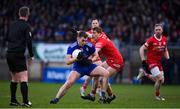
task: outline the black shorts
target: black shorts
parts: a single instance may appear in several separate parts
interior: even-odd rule
[[[27,70],[26,62],[26,58],[25,58],[24,54],[19,54],[11,53],[7,53],[6,55],[7,63],[9,67],[9,69],[12,73],[16,73]]]

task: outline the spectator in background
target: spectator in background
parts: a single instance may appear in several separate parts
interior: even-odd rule
[[[147,0],[127,1],[107,0],[103,1],[85,0],[79,0],[60,2],[59,0],[29,1],[12,1],[2,0],[0,6],[0,22],[2,22],[0,26],[0,36],[4,36],[7,31],[7,26],[11,21],[11,20],[15,19],[16,15],[15,11],[22,5],[27,5],[32,7],[32,15],[30,19],[31,23],[33,26],[34,41],[39,41],[52,42],[62,41],[63,42],[69,42],[73,41],[73,37],[69,37],[68,28],[73,27],[71,26],[77,25],[82,28],[87,28],[88,26],[87,20],[88,22],[92,18],[98,18],[102,19],[102,28],[104,29],[108,36],[113,36],[110,34],[116,33],[121,34],[122,40],[124,43],[131,44],[135,44],[137,45],[142,44],[147,37],[144,36],[150,36],[154,24],[158,22],[163,24],[166,27],[168,36],[170,40],[169,44],[173,43],[173,44],[177,45],[178,41],[180,40],[179,35],[180,35],[178,27],[179,29],[180,16],[176,16],[178,15],[179,0],[173,1],[172,0],[166,1],[161,0],[151,1]],[[63,38],[54,38],[58,25],[67,25],[60,30],[63,35]],[[46,28],[51,28],[53,33],[48,39],[46,34],[49,29]]]

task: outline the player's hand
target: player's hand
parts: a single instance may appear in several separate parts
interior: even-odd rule
[[[84,56],[83,52],[82,51],[78,53],[77,60],[81,60]]]
[[[28,63],[31,64],[32,64],[32,63],[34,59],[34,57],[30,57],[28,60]]]
[[[148,67],[148,63],[147,65],[146,60],[143,60],[142,63],[142,67]]]
[[[74,26],[70,29],[72,33],[76,36],[77,36],[78,32],[79,32],[77,27]]]

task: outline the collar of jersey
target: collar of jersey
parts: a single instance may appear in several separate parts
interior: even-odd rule
[[[157,41],[161,41],[162,37],[162,34],[159,40],[155,35],[156,34],[153,35],[154,37]]]

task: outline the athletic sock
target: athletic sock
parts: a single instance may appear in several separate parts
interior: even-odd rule
[[[108,95],[110,98],[113,94],[110,92],[108,92]]]
[[[102,98],[106,98],[106,91],[102,90],[101,92]]]
[[[112,93],[109,97],[109,98],[113,98],[113,94]]]
[[[15,82],[11,82],[10,85],[11,98],[11,102],[15,101],[16,100],[16,96],[17,84],[19,83]]]
[[[88,84],[85,83],[81,86],[85,89],[86,89],[88,85]]]
[[[95,97],[95,94],[94,94],[91,92],[90,91],[90,96]]]
[[[91,93],[95,95],[94,96],[96,95],[96,90],[92,90]]]
[[[21,82],[21,93],[23,97],[23,101],[24,103],[28,103],[28,87],[27,82]]]
[[[156,92],[156,94],[155,92],[156,96],[160,96],[160,92]]]

